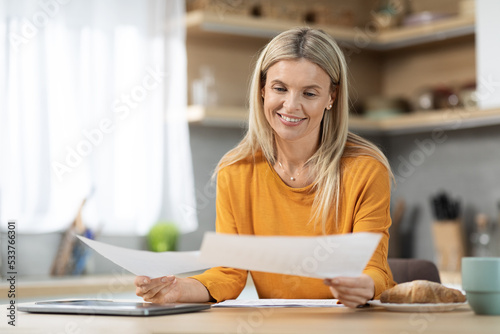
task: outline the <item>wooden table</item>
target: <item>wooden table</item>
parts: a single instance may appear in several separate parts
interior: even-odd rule
[[[408,313],[390,312],[378,307],[372,307],[360,309],[351,309],[342,307],[322,308],[214,308],[200,312],[143,318],[129,317],[74,315],[52,315],[30,314],[22,312],[17,312],[16,329],[7,324],[6,305],[2,305],[0,315],[0,332],[27,333],[159,333],[348,333],[382,333],[386,334],[439,333],[500,333],[500,316],[477,316],[466,305],[454,311],[435,313]]]
[[[431,313],[404,313],[388,312],[381,308],[373,307],[354,310],[342,307],[327,308],[215,308],[205,311],[193,313],[143,318],[133,317],[126,317],[71,315],[45,315],[16,312],[16,327],[8,326],[7,305],[0,305],[0,333],[51,333],[56,334],[107,333],[233,333],[389,333],[401,334],[440,333],[500,333],[500,316],[476,316],[467,305],[451,312]],[[80,293],[92,298],[121,299],[120,294],[134,292],[133,275],[120,274],[110,276],[51,279],[29,282],[22,279],[17,285],[17,305],[23,300],[39,300],[71,296],[77,300]],[[7,297],[8,285],[2,282],[0,288],[3,298]]]

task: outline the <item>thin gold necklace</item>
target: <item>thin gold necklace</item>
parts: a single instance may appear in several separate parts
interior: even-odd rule
[[[296,181],[297,178],[304,169],[306,165],[307,164],[304,164],[297,174],[295,175],[297,176],[290,176],[285,170],[282,164],[278,160],[278,163],[283,172],[289,176],[291,181]]]

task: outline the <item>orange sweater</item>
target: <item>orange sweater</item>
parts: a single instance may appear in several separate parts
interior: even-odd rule
[[[216,207],[216,231],[222,233],[257,235],[309,236],[322,235],[321,223],[309,223],[314,194],[311,190],[313,185],[302,188],[293,188],[286,185],[261,153],[254,158],[249,158],[224,168],[218,172]],[[347,233],[365,231],[383,233],[383,238],[364,271],[375,282],[375,298],[394,284],[387,260],[390,219],[390,183],[388,172],[382,164],[371,157],[363,156],[342,159],[344,171],[341,189],[338,228],[336,228],[334,211],[328,221],[326,227],[327,234]],[[281,298],[318,299],[333,298],[329,288],[319,279],[251,271],[251,273],[259,298]],[[215,267],[193,277],[205,285],[212,297],[218,302],[223,300],[236,298],[245,286],[248,271],[222,267]]]

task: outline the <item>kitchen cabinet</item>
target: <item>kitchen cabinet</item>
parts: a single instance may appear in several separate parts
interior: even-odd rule
[[[379,31],[375,32],[367,25],[355,28],[320,26],[344,48],[351,75],[351,100],[355,103],[371,96],[400,96],[409,99],[423,87],[443,84],[460,86],[467,82],[476,81],[474,37],[475,24],[473,15],[456,15],[430,24]],[[188,117],[190,123],[229,126],[244,126],[247,115],[246,103],[249,78],[259,50],[273,37],[283,31],[298,25],[294,22],[238,15],[214,13],[198,10],[186,14],[189,89],[191,93]],[[454,108],[456,109],[416,111],[380,119],[371,119],[353,114],[350,121],[350,130],[362,134],[387,135],[431,131],[436,129],[447,130],[486,126],[500,123],[500,109],[480,110],[476,108]],[[192,88],[195,81],[205,80],[202,73],[208,68],[212,73],[212,93],[215,97],[208,103],[193,103]]]

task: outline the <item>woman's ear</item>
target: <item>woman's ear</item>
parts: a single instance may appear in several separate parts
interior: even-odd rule
[[[261,95],[263,99],[265,96],[265,87],[262,87],[261,90]]]
[[[331,93],[329,102],[329,106],[334,104],[335,101],[337,97],[337,90],[338,86],[334,86],[334,88]],[[330,109],[332,108],[327,108]]]

